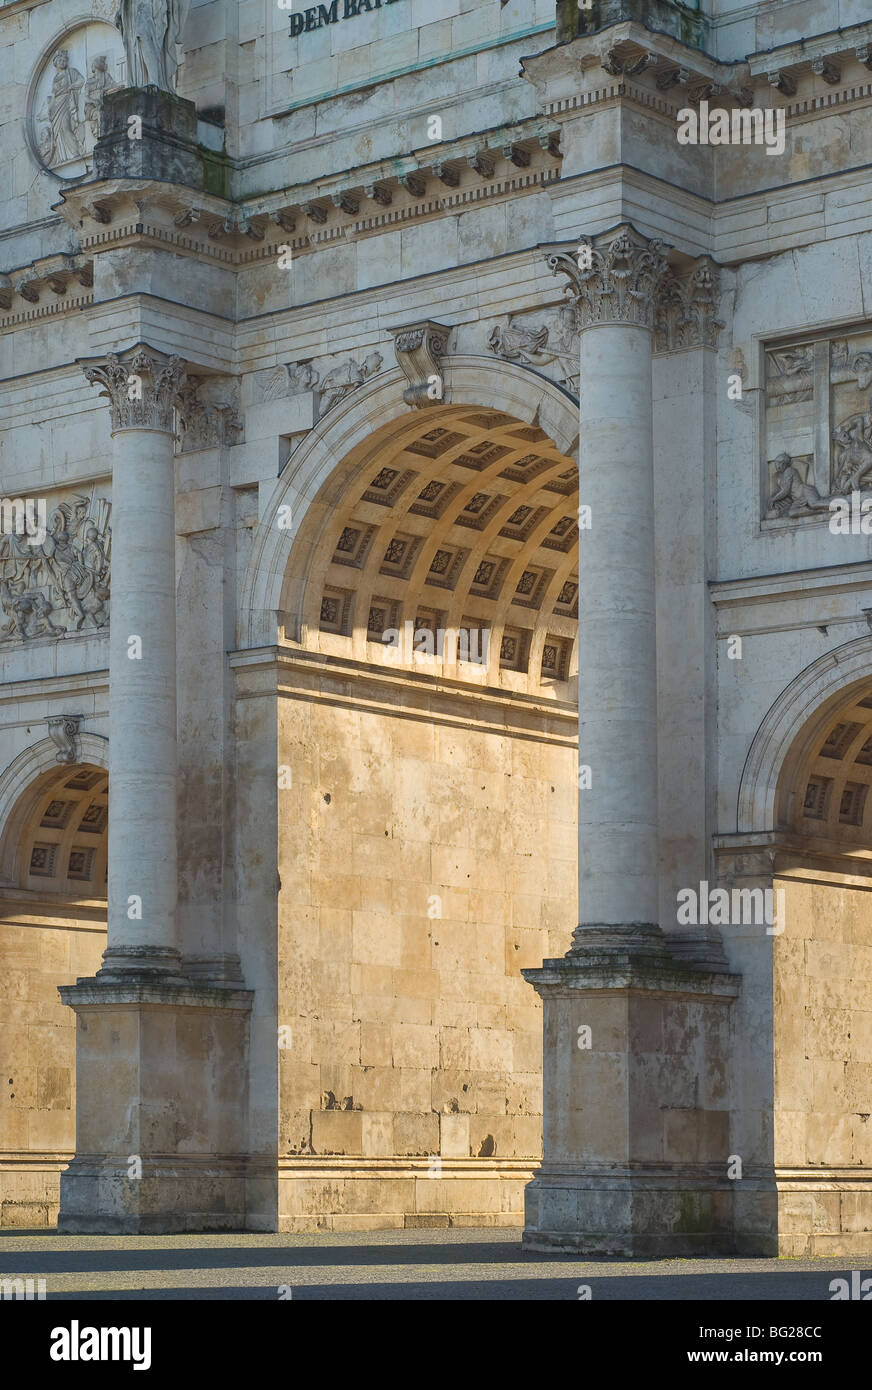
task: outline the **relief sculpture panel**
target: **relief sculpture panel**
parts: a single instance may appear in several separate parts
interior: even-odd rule
[[[6,524],[13,516],[13,507],[3,506],[4,525],[0,540],[0,643],[43,637],[57,638],[86,629],[100,629],[109,621],[111,550],[110,501],[93,493],[86,495],[77,494],[46,504],[39,498],[39,511],[45,515],[44,525],[29,532],[25,528]]]
[[[90,171],[90,158],[100,131],[100,118],[104,95],[125,85],[125,62],[123,42],[116,28],[104,22],[96,21],[75,28],[66,33],[41,64],[33,79],[29,102],[28,134],[31,151],[39,163],[62,179],[77,178]]]
[[[855,333],[767,348],[765,355],[764,476],[763,524],[799,519],[830,518],[834,498],[850,499],[853,493],[872,493],[872,330],[862,330]]]

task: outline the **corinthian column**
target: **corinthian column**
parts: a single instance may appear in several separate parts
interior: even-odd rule
[[[575,951],[617,953],[662,951],[662,934],[658,925],[657,713],[652,396],[652,338],[655,290],[667,267],[661,244],[647,241],[626,225],[607,237],[581,243],[575,256],[551,256],[552,269],[568,274],[580,328],[579,541],[579,752],[579,923],[574,940]]]
[[[627,1255],[716,1251],[729,1243],[730,1195],[724,1179],[730,1100],[719,1078],[725,1063],[726,1013],[739,987],[733,977],[679,963],[670,955],[659,920],[657,712],[652,377],[654,303],[667,268],[662,248],[623,225],[616,232],[549,258],[553,269],[568,275],[580,328],[579,747],[579,921],[567,956],[522,973],[543,999],[543,1162],[526,1191],[526,1247]]]
[[[151,1233],[245,1225],[248,1022],[253,994],[233,982],[224,987],[185,976],[177,939],[176,633],[173,414],[186,373],[181,360],[142,348],[83,365],[89,382],[100,384],[110,405],[113,446],[113,588],[109,643],[110,693],[108,942],[100,972],[59,989],[62,1000],[76,1011],[76,1155],[61,1176],[59,1230],[70,1233]]]
[[[178,393],[187,378],[182,360],[139,348],[121,359],[112,353],[104,361],[83,365],[88,382],[100,384],[110,405],[113,448],[113,582],[109,650],[110,720],[109,759],[108,934],[101,976],[134,971],[178,973],[180,962],[176,934],[176,642],[173,412]]]

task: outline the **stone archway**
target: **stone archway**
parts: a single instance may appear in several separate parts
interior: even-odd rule
[[[108,833],[108,780],[104,739],[82,734],[79,763],[58,765],[56,744],[47,739],[27,750],[0,777],[0,992],[3,996],[0,1018],[0,1226],[54,1226],[58,1213],[60,1173],[73,1156],[75,1145],[75,1019],[61,1003],[57,989],[97,970],[106,940],[106,876]]]
[[[872,1004],[872,740],[872,678],[866,677],[818,710],[798,734],[778,781],[776,801],[777,852],[775,885],[783,894],[784,932],[775,939],[773,951],[774,1161],[779,1197],[779,1251],[783,1254],[868,1254],[872,1240]]]
[[[295,794],[279,800],[278,1021],[289,1037],[279,1056],[279,1229],[476,1224],[521,1225],[524,1188],[539,1157],[541,1138],[541,1006],[519,971],[567,948],[576,920],[576,733],[577,473],[527,400],[525,418],[493,404],[456,404],[408,413],[368,431],[308,502],[271,602],[285,624],[278,657],[278,760]],[[464,660],[456,640],[463,633],[489,638],[471,645],[481,659]],[[397,645],[383,641],[386,630],[401,634]]]
[[[774,930],[732,926],[727,950],[745,975],[736,1031],[737,1086],[734,1143],[753,1181],[735,1187],[739,1239],[769,1229],[772,1250],[784,1256],[823,1254],[867,1255],[872,1231],[872,1121],[869,1114],[872,1089],[872,783],[872,637],[844,644],[800,673],[767,712],[748,754],[738,800],[738,835],[723,837],[719,853],[725,882],[771,889],[777,914]]]
[[[240,648],[250,648],[273,643],[287,597],[288,563],[292,548],[296,548],[298,564],[310,549],[318,524],[358,476],[363,477],[384,445],[380,432],[388,426],[415,435],[425,418],[436,426],[439,415],[452,413],[454,405],[433,406],[422,412],[404,404],[401,397],[406,378],[398,368],[382,373],[348,395],[314,426],[286,463],[276,487],[262,514],[253,538],[251,556],[240,595]],[[506,362],[475,356],[454,355],[440,359],[446,382],[446,399],[470,403],[471,412],[483,408],[509,415],[520,424],[543,430],[558,451],[575,459],[578,437],[578,404],[567,391],[529,369]],[[311,538],[297,545],[302,530]]]

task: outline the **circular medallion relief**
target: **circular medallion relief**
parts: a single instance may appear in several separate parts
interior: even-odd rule
[[[28,134],[31,151],[41,166],[61,179],[79,178],[90,171],[90,157],[100,130],[100,115],[104,94],[126,85],[124,47],[119,31],[107,22],[94,21],[80,24],[54,42],[37,69],[30,89]]]

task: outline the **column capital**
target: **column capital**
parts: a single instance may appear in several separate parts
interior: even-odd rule
[[[628,222],[609,232],[593,238],[582,238],[575,252],[561,250],[548,254],[546,258],[552,273],[566,275],[569,281],[568,292],[577,307],[579,329],[606,323],[631,324],[651,329],[653,325],[656,289],[667,269],[666,248],[663,242],[642,237]]]
[[[660,282],[656,295],[654,329],[654,353],[677,351],[703,347],[717,348],[719,334],[725,325],[715,318],[718,305],[720,286],[719,267],[708,257],[702,257],[683,275],[669,271]]]
[[[174,434],[174,410],[178,404],[179,393],[187,379],[185,362],[178,356],[161,354],[144,343],[121,354],[110,353],[101,359],[78,359],[88,383],[102,385],[101,396],[109,400],[112,432],[128,429],[152,430]]]

